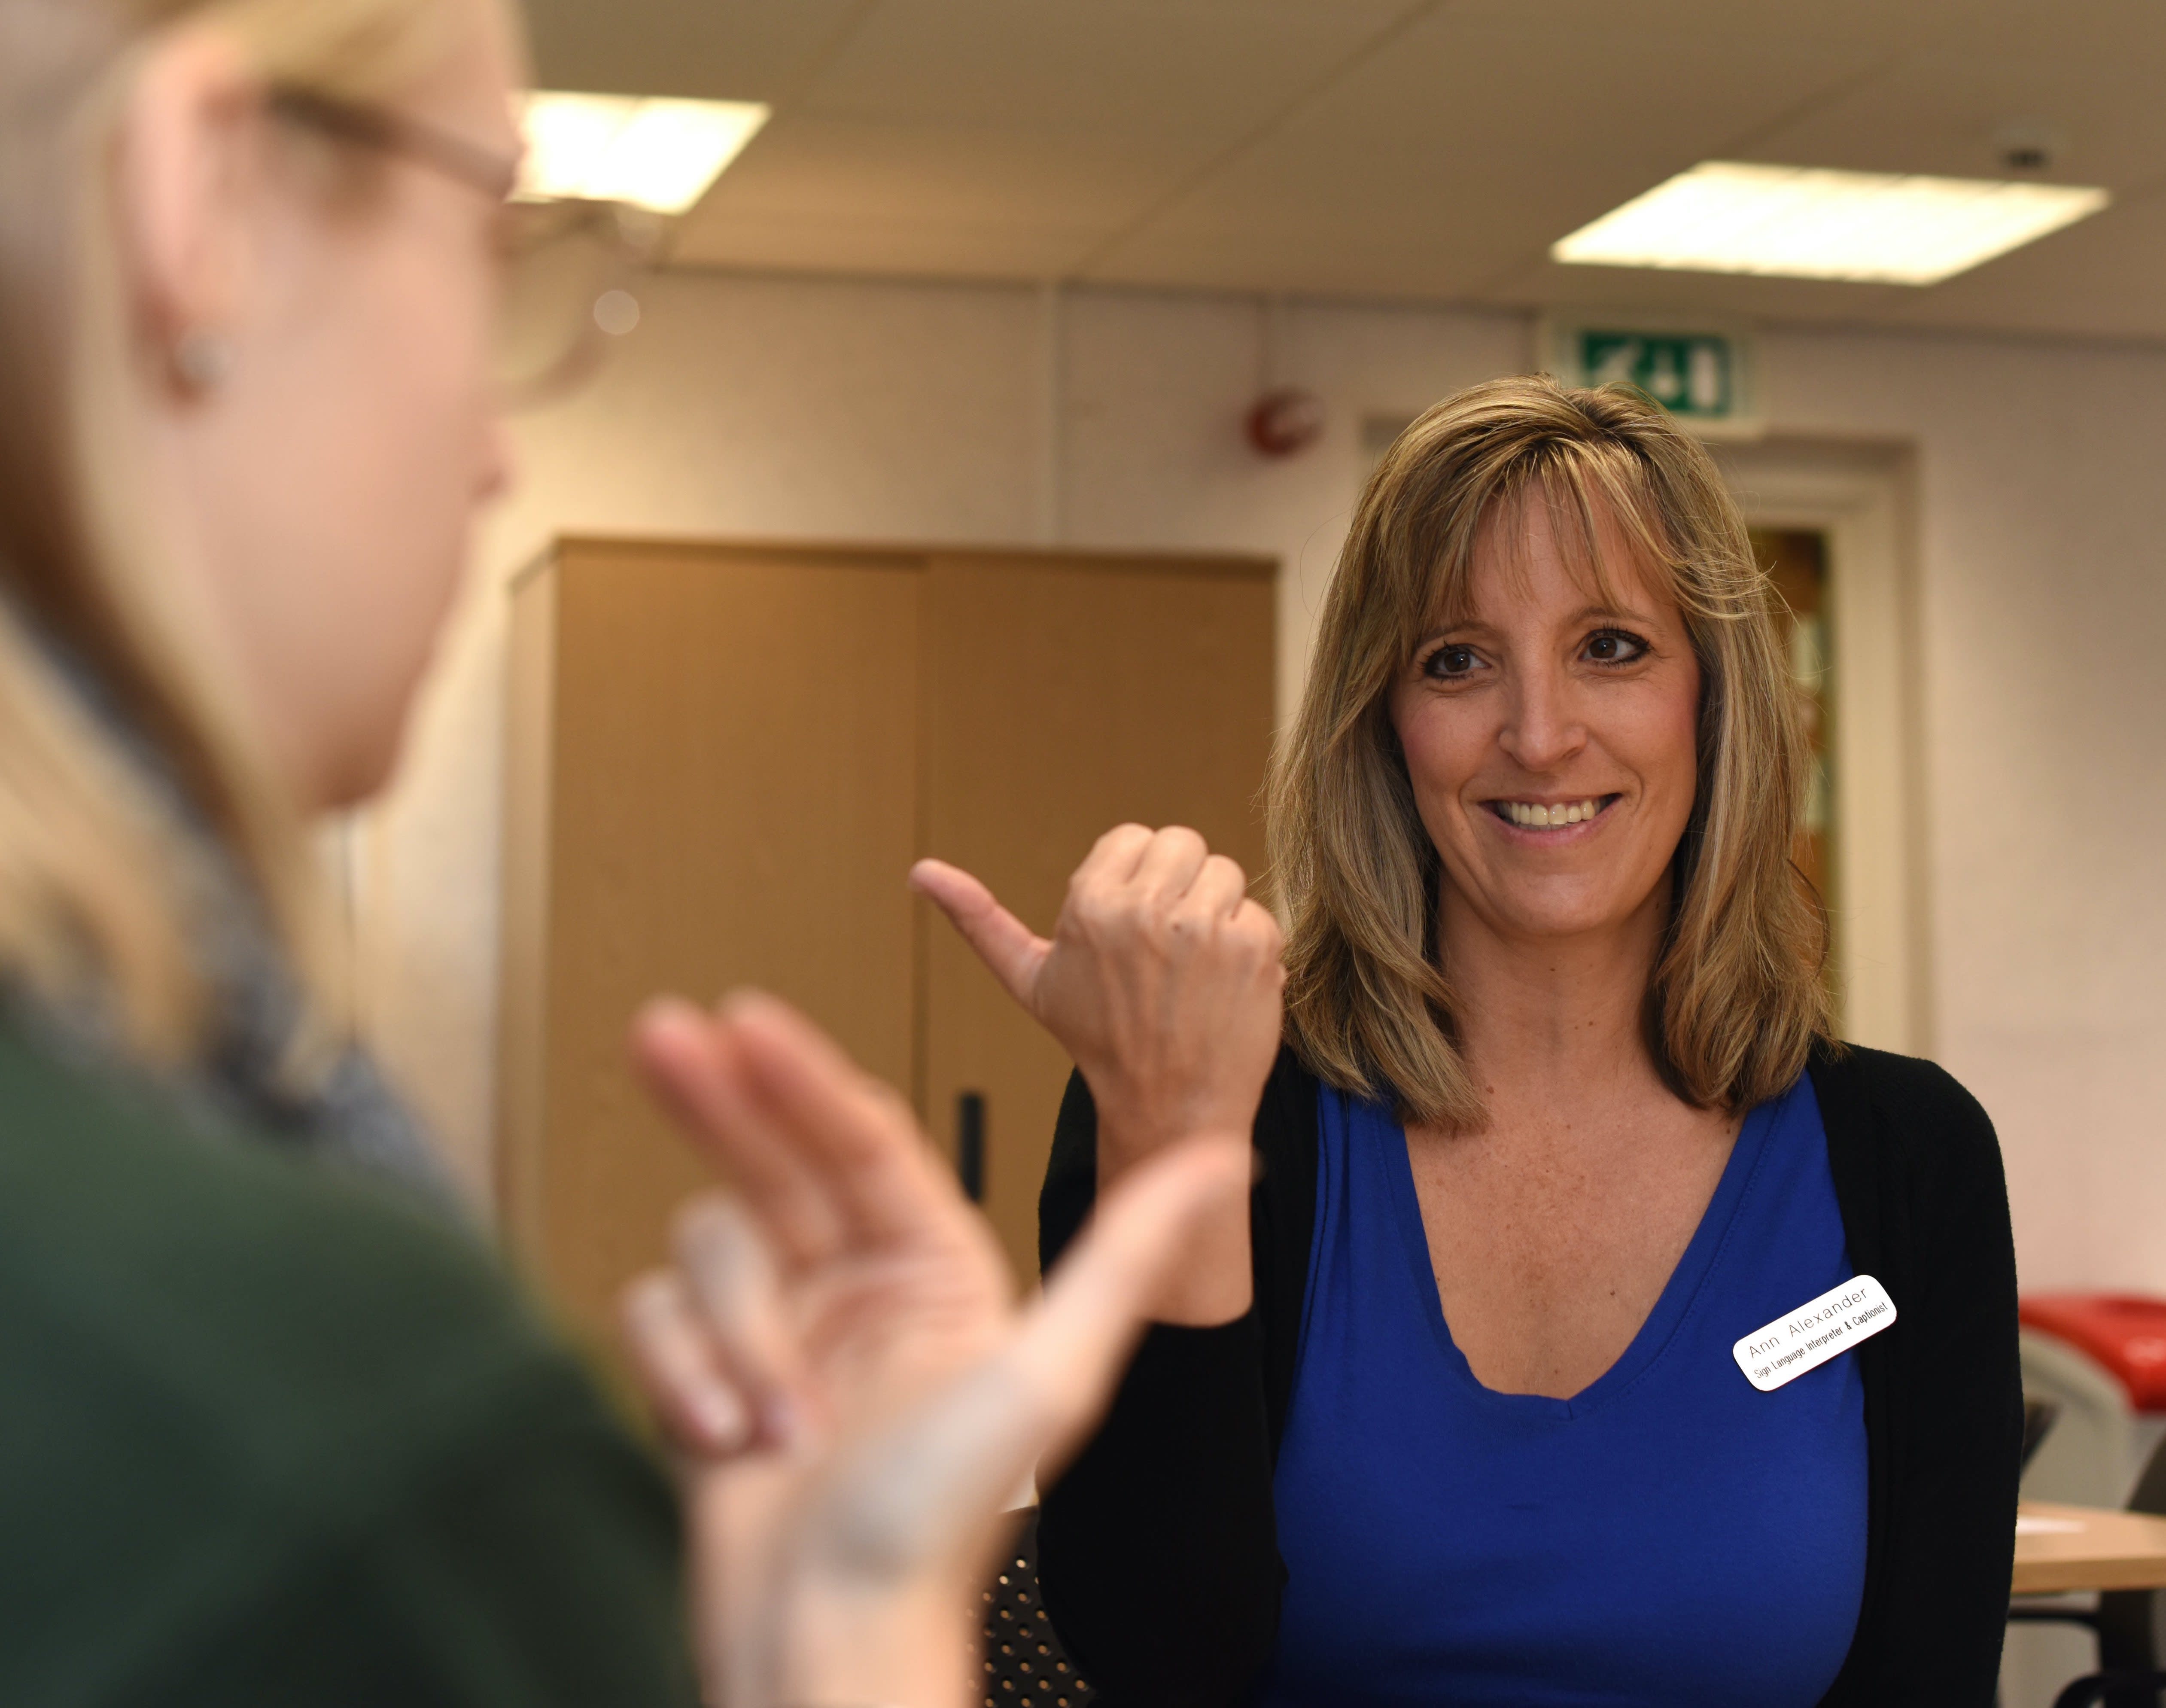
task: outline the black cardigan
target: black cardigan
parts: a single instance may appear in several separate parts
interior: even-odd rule
[[[1989,1118],[1955,1080],[1931,1063],[1853,1048],[1817,1053],[1810,1064],[1852,1263],[1883,1282],[1899,1312],[1896,1325],[1858,1347],[1869,1459],[1868,1553],[1862,1603],[1852,1647],[1823,1705],[1951,1705],[1991,1708],[2008,1604],[2022,1421],[2013,1245],[2000,1152]],[[1249,1314],[1221,1328],[1153,1328],[1098,1435],[1044,1500],[1039,1566],[1046,1608],[1086,1677],[1117,1708],[1201,1708],[1239,1701],[1271,1652],[1286,1570],[1276,1547],[1271,1474],[1292,1391],[1315,1210],[1317,1080],[1283,1051],[1265,1092],[1254,1132],[1262,1167],[1251,1205],[1255,1297]],[[1087,1216],[1095,1192],[1096,1111],[1079,1074],[1065,1096],[1040,1202],[1041,1253],[1049,1266]]]

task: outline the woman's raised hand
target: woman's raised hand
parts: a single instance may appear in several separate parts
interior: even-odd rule
[[[1124,824],[1102,836],[1073,876],[1051,940],[1035,936],[969,873],[937,860],[921,861],[911,871],[912,885],[939,906],[1011,994],[1068,1050],[1089,1083],[1098,1113],[1101,1183],[1171,1142],[1197,1134],[1248,1135],[1280,1042],[1284,979],[1280,928],[1268,911],[1248,897],[1241,867],[1210,850],[1195,831]]]
[[[971,1638],[977,1592],[1001,1545],[999,1510],[1033,1468],[1070,1452],[1104,1404],[1154,1293],[1198,1220],[1244,1200],[1249,1164],[1246,1136],[1175,1145],[1112,1190],[1038,1302],[1018,1310],[996,1242],[895,1095],[858,1071],[813,1027],[773,999],[743,997],[713,1016],[680,1003],[658,1004],[641,1018],[635,1044],[650,1082],[738,1189],[698,1201],[679,1218],[676,1265],[633,1283],[624,1311],[637,1368],[686,1464],[693,1535],[694,1619],[707,1689],[719,1708],[874,1702],[917,1708],[959,1708],[972,1697]]]

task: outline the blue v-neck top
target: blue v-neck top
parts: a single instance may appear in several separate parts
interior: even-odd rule
[[[1322,1090],[1317,1219],[1293,1396],[1273,1483],[1279,1545],[1288,1570],[1274,1657],[1255,1700],[1268,1708],[1409,1705],[1651,1705],[1809,1708],[1826,1691],[1850,1647],[1862,1592],[1867,1535],[1867,1448],[1860,1378],[1849,1352],[1768,1393],[1753,1388],[1731,1356],[1735,1342],[1852,1276],[1820,1114],[1809,1080],[1750,1113],[1698,1227],[1649,1318],[1614,1366],[1571,1399],[1494,1393],[1478,1383],[1444,1321],[1402,1129],[1387,1108]]]

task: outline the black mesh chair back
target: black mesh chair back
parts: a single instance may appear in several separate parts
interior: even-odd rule
[[[2057,1402],[2026,1394],[2024,1400],[2024,1429],[2020,1464],[2026,1467],[2058,1418],[2061,1409]]]
[[[2162,1666],[2158,1615],[2162,1597],[2149,1589],[2101,1593],[2096,1615],[2102,1672],[2152,1673]],[[2155,1515],[2166,1515],[2166,1440],[2163,1440],[2148,1462],[2128,1502],[2127,1510]],[[2153,1708],[2159,1700],[2156,1690],[2125,1689],[2105,1699],[2116,1708]]]
[[[2100,1671],[2073,1679],[2055,1698],[2055,1708],[2161,1708],[2166,1702],[2166,1672],[2161,1672],[2158,1614],[2166,1597],[2151,1589],[2102,1592],[2095,1611],[2011,1609],[2011,1621],[2069,1623],[2089,1626],[2098,1638]],[[2131,1511],[2166,1517],[2166,1439],[2162,1441],[2146,1465],[2126,1507]]]
[[[1097,1700],[1096,1694],[1077,1674],[1047,1617],[1038,1589],[1036,1545],[1038,1512],[1031,1509],[994,1578],[984,1592],[981,1652],[985,1708],[1084,1708]]]

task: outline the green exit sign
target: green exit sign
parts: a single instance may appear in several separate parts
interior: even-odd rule
[[[1621,318],[1551,322],[1548,341],[1551,368],[1572,386],[1595,386],[1619,383],[1633,385],[1658,402],[1683,424],[1720,436],[1755,432],[1761,427],[1753,391],[1753,353],[1750,335],[1731,329],[1635,325]]]
[[[1735,403],[1735,363],[1730,340],[1720,335],[1666,334],[1597,330],[1580,333],[1580,364],[1592,385],[1622,382],[1639,387],[1676,415],[1707,419],[1727,419],[1734,414]]]

